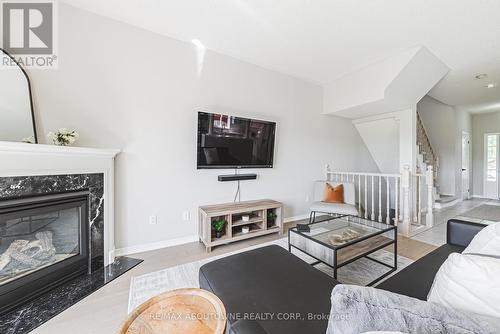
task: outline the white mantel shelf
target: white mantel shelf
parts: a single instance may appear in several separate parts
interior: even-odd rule
[[[117,149],[109,149],[74,147],[50,145],[7,142],[0,141],[0,177],[30,176],[43,175],[54,175],[104,173],[104,200],[106,208],[104,212],[104,261],[106,265],[114,262],[115,256],[114,231],[114,170],[115,158],[121,151]]]
[[[113,158],[122,151],[118,149],[111,149],[91,148],[67,146],[63,146],[39,144],[32,144],[0,141],[0,152],[16,152],[20,153],[55,154],[73,155],[82,156],[100,156],[104,157]]]

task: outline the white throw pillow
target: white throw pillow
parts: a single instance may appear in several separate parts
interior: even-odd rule
[[[440,268],[435,278],[430,292],[428,296],[428,301],[438,303],[451,308],[493,317],[500,318],[500,259],[492,257],[477,255],[452,253]]]
[[[473,239],[467,248],[462,252],[465,254],[478,254],[494,256],[500,256],[500,222],[497,222],[486,227],[481,230]]]

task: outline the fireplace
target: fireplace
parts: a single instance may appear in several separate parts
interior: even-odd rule
[[[0,142],[0,256],[15,240],[25,240],[38,243],[36,233],[51,231],[53,249],[49,246],[44,254],[39,246],[39,260],[6,275],[6,265],[3,271],[3,280],[0,284],[0,334],[26,334],[42,324],[116,279],[143,261],[123,256],[115,256],[115,229],[114,202],[115,158],[120,150]],[[63,224],[62,217],[73,217],[66,230],[71,234],[62,234],[58,224]],[[37,236],[42,240],[50,239],[50,234],[43,233]],[[15,223],[21,231],[14,231],[12,227]],[[8,260],[11,267],[15,265]],[[64,204],[59,208],[54,206]],[[75,212],[79,218],[75,219]]]
[[[27,196],[0,200],[0,313],[4,313],[79,275],[90,270],[89,209],[89,190],[82,190],[78,191]]]

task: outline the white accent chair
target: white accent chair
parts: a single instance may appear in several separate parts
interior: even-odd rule
[[[319,181],[314,182],[313,202],[310,208],[310,216],[309,223],[315,222],[316,213],[332,214],[347,215],[360,216],[355,202],[356,195],[355,192],[355,186],[353,183],[343,182]],[[329,183],[333,188],[343,183],[344,191],[344,203],[327,203],[323,201],[326,184]]]

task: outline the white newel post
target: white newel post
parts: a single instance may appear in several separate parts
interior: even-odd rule
[[[403,171],[402,178],[403,202],[403,218],[402,231],[403,235],[408,236],[410,235],[410,223],[411,225],[410,219],[411,215],[410,210],[410,169],[409,165],[405,165]]]
[[[432,227],[433,225],[433,215],[434,197],[433,199],[434,193],[434,175],[433,166],[428,166],[427,169],[426,174],[427,196],[427,203],[426,226],[428,227]]]

